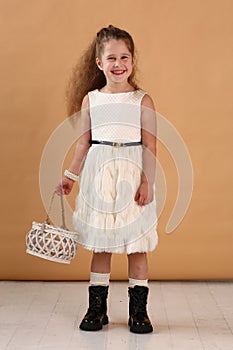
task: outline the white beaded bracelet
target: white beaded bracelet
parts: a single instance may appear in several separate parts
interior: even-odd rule
[[[74,181],[79,181],[79,176],[73,173],[66,169],[64,172],[64,176]]]

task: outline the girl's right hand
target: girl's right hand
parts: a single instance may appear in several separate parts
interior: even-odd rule
[[[73,187],[74,181],[65,177],[59,181],[55,188],[55,192],[60,196],[62,192],[65,195],[69,195]]]

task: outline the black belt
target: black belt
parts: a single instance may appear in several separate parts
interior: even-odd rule
[[[107,145],[115,147],[121,147],[134,146],[141,145],[142,143],[141,141],[137,142],[128,142],[124,143],[118,142],[102,141],[101,139],[101,141],[95,140],[90,140],[90,144],[100,144]]]

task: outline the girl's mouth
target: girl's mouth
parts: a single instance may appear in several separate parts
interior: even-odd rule
[[[127,71],[125,70],[115,70],[111,72],[115,75],[119,75],[118,76],[123,74]]]

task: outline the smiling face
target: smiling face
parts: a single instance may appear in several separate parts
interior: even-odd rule
[[[96,57],[96,62],[98,66],[103,72],[105,76],[107,81],[107,85],[113,86],[116,84],[128,85],[128,79],[132,72],[133,68],[133,60],[132,55],[129,50],[124,40],[118,39],[120,40],[112,39],[105,43],[103,52],[100,58]]]

